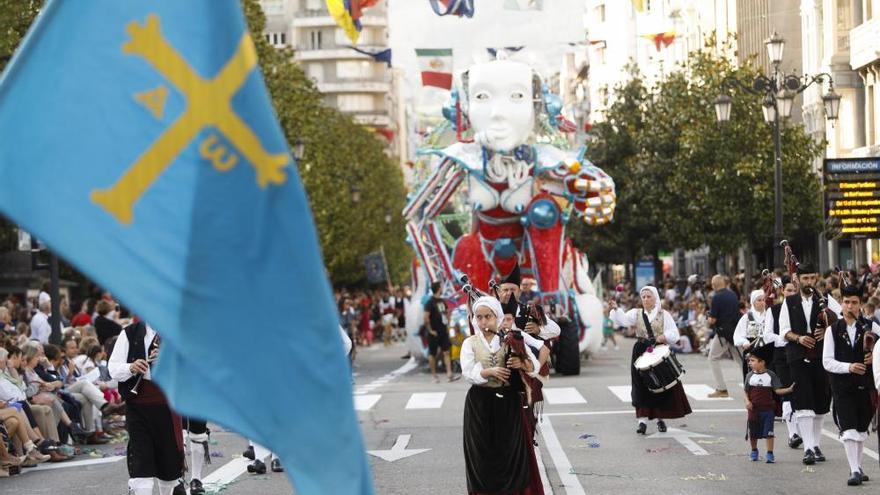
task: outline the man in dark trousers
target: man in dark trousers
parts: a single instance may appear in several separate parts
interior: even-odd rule
[[[152,382],[150,363],[157,358],[159,337],[155,331],[142,321],[128,326],[119,335],[108,363],[111,377],[119,382],[119,391],[126,404],[126,426],[129,436],[127,451],[127,462],[130,479],[128,483],[130,495],[151,495],[153,491],[153,479],[157,478],[160,495],[172,495],[183,477],[184,455],[181,418],[171,410],[164,393]]]
[[[707,395],[711,398],[725,398],[729,397],[720,362],[729,354],[739,368],[743,368],[743,357],[738,348],[733,345],[733,334],[741,315],[739,311],[739,302],[735,293],[729,289],[729,282],[727,278],[721,275],[714,275],[710,281],[714,292],[712,299],[708,322],[710,327],[714,329],[715,334],[711,340],[708,358],[716,384],[715,391]]]
[[[862,468],[862,459],[864,448],[864,443],[869,437],[870,426],[875,413],[872,395],[876,394],[872,366],[872,353],[865,344],[865,340],[869,333],[873,339],[877,338],[880,328],[876,323],[865,318],[861,313],[861,302],[862,288],[854,285],[845,285],[842,289],[843,318],[828,328],[824,340],[822,360],[824,369],[829,373],[834,405],[834,418],[843,442],[851,474],[847,482],[851,486],[857,486],[868,480]]]
[[[792,398],[792,407],[803,442],[804,454],[803,463],[807,465],[825,461],[825,457],[820,448],[823,421],[826,414],[830,412],[831,391],[828,377],[822,362],[822,346],[825,338],[826,324],[820,324],[821,304],[815,285],[818,279],[818,274],[812,266],[803,262],[798,268],[799,292],[786,298],[779,315],[780,334],[788,343],[785,348],[787,360],[790,367],[792,381],[796,384]],[[840,304],[828,295],[826,317],[836,320],[841,311]]]
[[[451,362],[450,351],[451,344],[449,336],[448,321],[449,312],[445,302],[441,295],[441,283],[438,281],[431,284],[432,297],[424,304],[424,323],[428,332],[429,366],[435,383],[439,381],[436,371],[436,357],[438,352],[442,352],[447,378],[450,383],[461,377],[453,374]]]

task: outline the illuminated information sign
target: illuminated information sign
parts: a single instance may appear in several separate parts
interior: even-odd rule
[[[826,159],[824,163],[825,209],[826,229],[830,236],[843,239],[860,238],[880,238],[880,157],[872,158]]]

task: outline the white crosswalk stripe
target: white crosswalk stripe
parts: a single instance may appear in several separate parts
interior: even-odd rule
[[[362,395],[354,395],[355,409],[358,411],[367,411],[371,409],[380,399],[382,395],[380,394],[364,394]]]
[[[732,401],[733,398],[711,398],[707,395],[715,390],[707,384],[684,384],[685,393],[690,399],[698,401]],[[609,391],[615,395],[621,402],[631,402],[631,385],[620,385],[618,386],[608,386]]]
[[[437,392],[435,393],[413,393],[407,403],[405,409],[437,409],[441,408],[446,396],[446,392]]]
[[[587,402],[585,398],[573,387],[563,387],[559,388],[545,388],[541,391],[547,404],[586,404]]]

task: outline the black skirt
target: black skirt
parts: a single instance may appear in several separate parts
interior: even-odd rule
[[[531,472],[534,459],[531,429],[525,420],[528,409],[522,408],[525,403],[521,392],[507,387],[502,389],[479,386],[472,386],[467,394],[464,411],[464,449],[467,477],[468,492],[472,494],[511,494],[542,493],[540,479]]]
[[[633,348],[631,363],[631,392],[632,404],[636,409],[636,417],[646,417],[650,419],[672,419],[684,417],[692,412],[681,382],[677,384],[668,390],[661,393],[653,393],[645,386],[634,365],[635,361],[650,347],[646,339],[638,339]]]
[[[184,455],[179,436],[179,425],[175,426],[175,420],[172,412],[166,404],[141,404],[134,401],[128,401],[126,411],[126,428],[129,434],[129,440],[127,448],[127,464],[130,478],[156,478],[166,481],[176,480],[183,475]]]

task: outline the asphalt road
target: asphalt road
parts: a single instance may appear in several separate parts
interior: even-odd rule
[[[684,381],[694,413],[685,418],[667,422],[671,432],[658,435],[652,423],[646,436],[635,435],[635,416],[628,400],[630,341],[623,341],[620,350],[603,352],[584,362],[580,376],[552,376],[546,391],[547,398],[537,440],[548,493],[571,495],[621,493],[655,495],[719,493],[806,494],[876,491],[880,484],[876,435],[869,440],[864,465],[866,473],[876,480],[856,488],[847,487],[848,468],[842,446],[836,439],[836,428],[828,417],[821,445],[829,461],[809,468],[801,464],[801,450],[790,450],[784,441],[777,442],[775,465],[762,462],[766,450],[761,442],[761,463],[748,460],[749,445],[745,440],[745,417],[738,369],[728,360],[724,368],[732,398],[723,400],[705,398],[713,383],[706,359],[697,353],[680,358],[687,371]],[[417,367],[400,358],[405,351],[400,345],[361,350],[355,369],[355,399],[367,449],[380,452],[369,456],[377,494],[390,495],[422,493],[466,494],[461,428],[464,399],[469,385],[463,381],[434,383],[425,367]],[[0,480],[0,492],[14,494],[66,493],[71,495],[126,494],[127,473],[120,454],[124,445],[100,446],[100,453],[79,456],[77,465],[69,462],[28,470],[21,476]],[[293,488],[284,474],[251,475],[244,472],[245,460],[239,457],[247,442],[239,436],[214,427],[213,464],[206,469],[209,492],[233,495],[294,493]],[[776,431],[781,440],[786,435],[785,427],[777,422]]]

